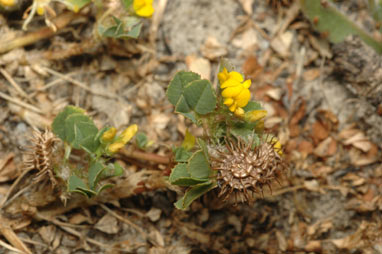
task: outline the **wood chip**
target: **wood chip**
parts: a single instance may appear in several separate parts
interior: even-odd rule
[[[257,38],[257,33],[255,29],[251,28],[248,29],[247,29],[242,33],[238,34],[232,41],[232,45],[236,47],[244,50],[256,47],[258,39]]]
[[[113,216],[108,213],[107,213],[95,224],[95,228],[105,233],[110,234],[114,234],[118,233],[120,228],[118,226],[118,220]]]
[[[146,216],[153,222],[155,222],[159,220],[162,212],[160,209],[153,207],[146,213]]]

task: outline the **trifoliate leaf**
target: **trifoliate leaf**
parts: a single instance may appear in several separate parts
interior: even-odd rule
[[[187,208],[193,201],[217,186],[217,182],[208,181],[194,186],[186,192],[184,196],[174,204],[176,208],[183,210]]]

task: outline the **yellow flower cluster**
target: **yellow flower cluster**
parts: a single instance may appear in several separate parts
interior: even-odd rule
[[[220,87],[222,90],[222,95],[224,99],[223,103],[228,107],[231,112],[234,112],[234,114],[241,117],[245,113],[243,109],[248,103],[250,99],[251,94],[250,93],[249,88],[251,84],[251,80],[244,81],[243,76],[239,73],[234,71],[228,72],[226,68],[224,68],[223,71],[218,74],[218,78],[220,82]]]
[[[138,131],[138,127],[135,123],[126,128],[117,139],[116,141],[112,143],[107,146],[107,151],[111,153],[115,153],[120,149],[127,144],[136,133]],[[105,132],[103,134],[101,138],[102,142],[107,143],[111,142],[114,140],[117,130],[113,127],[111,128]]]
[[[153,5],[152,7],[153,0],[134,0],[133,5],[134,10],[137,15],[143,17],[151,17],[154,11]]]

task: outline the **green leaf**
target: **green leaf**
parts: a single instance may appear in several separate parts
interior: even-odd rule
[[[181,147],[176,147],[178,148],[173,148],[173,152],[175,156],[175,158],[174,158],[176,162],[188,162],[189,158],[191,157],[192,153],[186,150],[185,148]]]
[[[138,147],[138,148],[143,149],[145,149],[149,141],[148,142],[148,138],[145,133],[140,132],[136,134],[135,139],[136,143]]]
[[[193,81],[198,80],[200,79],[200,75],[192,72],[181,71],[177,73],[176,73],[169,85],[166,93],[168,100],[175,106],[177,105],[179,100],[180,100],[182,95],[184,91],[185,86],[189,83]],[[178,111],[181,112],[185,112],[183,111]],[[188,112],[187,110],[186,113]]]
[[[114,16],[112,16],[114,23],[115,24],[108,27],[106,27],[101,24],[98,25],[98,31],[100,35],[104,37],[119,38],[125,39],[128,38],[136,38],[139,36],[141,29],[142,25],[141,23],[137,24],[135,18],[134,20],[130,19],[126,19],[126,22],[124,22],[120,19]]]
[[[137,39],[140,34],[141,29],[142,27],[142,23],[138,24],[132,27],[131,28],[127,33],[123,34],[120,35],[119,38],[132,38]]]
[[[123,33],[123,25],[122,21],[114,16],[112,16],[113,19],[115,24],[109,27],[105,27],[100,24],[98,28],[100,33],[103,37],[110,37],[114,38],[118,37],[119,34]]]
[[[376,52],[382,53],[382,44],[374,39],[374,38],[363,29],[359,27],[338,10],[327,0],[324,5],[321,0],[300,0],[301,9],[306,16],[310,19],[314,26],[317,30],[326,34],[331,42],[336,43],[342,42],[347,36],[352,35],[357,35],[366,43],[370,46],[373,47]]]
[[[251,142],[253,142],[253,148],[254,147],[260,144],[260,140],[258,136],[254,131],[254,130],[243,128],[233,128],[230,130],[232,135],[236,137],[238,139],[244,140],[246,143]],[[252,140],[253,138],[253,141]]]
[[[192,110],[191,109],[186,100],[184,97],[184,95],[181,95],[178,101],[178,102],[175,106],[175,111],[179,113],[188,113]]]
[[[99,178],[100,180],[103,179],[116,176],[119,176],[123,174],[124,169],[119,163],[115,162],[113,163],[109,163],[102,172],[102,173]]]
[[[83,149],[88,153],[92,153],[96,152],[96,151],[100,145],[100,141],[94,138],[93,136],[89,135],[89,136],[85,138],[79,143],[81,148]]]
[[[73,192],[77,192],[80,193],[88,197],[89,198],[93,197],[93,196],[97,195],[97,192],[94,191],[86,188],[79,188],[81,187],[77,188],[78,189]]]
[[[116,162],[112,165],[114,165],[114,169],[113,176],[121,176],[123,174],[124,170],[124,168],[118,163]]]
[[[195,112],[191,112],[193,111],[186,113],[178,112],[181,114],[192,121],[194,124],[198,125],[196,117]]]
[[[131,6],[132,5],[134,0],[121,0],[126,10],[128,10]]]
[[[106,167],[101,163],[100,162],[96,162],[92,164],[91,165],[88,172],[88,182],[90,189],[94,190],[99,180],[102,173]]]
[[[170,183],[174,185],[185,186],[190,186],[198,184],[204,182],[209,180],[207,179],[196,179],[191,177],[187,170],[187,164],[185,163],[179,163],[173,168],[169,178]]]
[[[83,114],[78,113],[74,113],[67,117],[65,121],[65,131],[66,141],[71,144],[74,148],[79,149],[83,146],[87,150],[94,151],[94,149],[97,145],[99,141],[94,140],[98,133],[98,129],[95,125],[93,121],[87,116]]]
[[[207,161],[209,161],[209,157],[208,150],[207,146],[204,140],[200,138],[198,138],[197,141],[199,146],[202,150],[205,157],[206,159],[207,157]]]
[[[87,186],[86,185],[81,178],[77,177],[76,175],[71,175],[68,182],[68,190],[70,191],[74,191],[78,188],[85,188],[86,190]]]
[[[204,154],[202,150],[195,152],[189,160],[187,167],[187,169],[190,174],[192,178],[201,179],[207,179],[211,175],[211,171],[209,163]]]
[[[244,107],[243,108],[244,111],[247,112],[255,110],[258,110],[263,109],[261,105],[260,104],[260,103],[253,101],[249,101],[247,105]]]
[[[194,146],[195,144],[195,140],[196,140],[194,136],[187,130],[189,129],[186,129],[186,133],[183,141],[181,146],[187,150],[191,150]]]
[[[202,115],[212,112],[216,106],[216,97],[213,90],[211,83],[207,80],[196,80],[186,85],[184,92],[184,96],[189,106],[193,109],[198,113]]]
[[[176,208],[183,210],[187,208],[193,201],[217,186],[216,182],[207,181],[207,182],[202,183],[194,186],[186,192],[184,196],[174,204]]]
[[[72,106],[68,106],[64,108],[64,110],[57,115],[52,124],[52,129],[53,133],[61,139],[61,140],[66,141],[65,122],[65,121],[67,118],[69,116],[76,113],[81,114],[83,114],[85,111],[83,109],[76,107]]]
[[[68,181],[68,191],[71,192],[77,192],[86,196],[90,198],[91,197],[97,193],[89,189],[88,188],[82,179],[76,176],[77,175],[71,175]]]
[[[99,194],[104,190],[108,188],[110,188],[114,186],[115,185],[108,183],[110,184],[105,184],[100,187],[97,191],[97,196]]]

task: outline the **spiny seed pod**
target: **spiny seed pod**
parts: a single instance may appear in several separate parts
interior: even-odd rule
[[[33,138],[31,139],[32,145],[30,150],[27,155],[27,159],[23,162],[26,170],[33,169],[37,169],[38,172],[34,180],[36,183],[48,178],[46,177],[48,176],[53,186],[57,184],[57,182],[54,176],[54,170],[53,168],[54,164],[53,159],[55,150],[55,146],[58,140],[51,131],[47,130],[43,133],[35,129],[33,133]]]
[[[217,179],[220,189],[219,197],[223,197],[223,201],[227,200],[232,192],[235,196],[235,200],[237,203],[237,196],[241,197],[241,202],[245,201],[250,202],[254,193],[263,192],[263,186],[268,185],[270,189],[270,183],[278,178],[281,174],[287,168],[285,163],[280,155],[282,153],[274,146],[278,140],[266,138],[261,141],[260,145],[252,148],[252,142],[246,143],[242,140],[235,141],[233,140],[227,140],[226,145],[213,148],[209,148],[212,169],[218,171]]]

